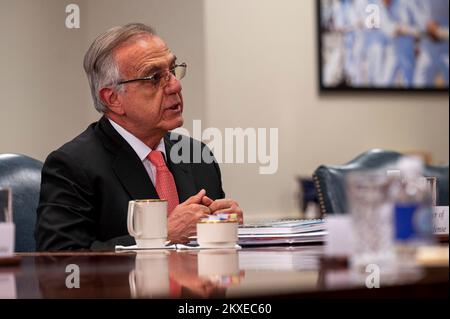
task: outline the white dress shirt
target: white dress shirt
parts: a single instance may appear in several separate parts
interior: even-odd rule
[[[110,119],[108,119],[113,127],[128,143],[133,149],[136,153],[142,162],[153,184],[156,189],[156,168],[147,158],[152,149],[132,134],[116,123]],[[155,149],[162,152],[164,157],[166,158],[166,154],[164,140],[163,137]]]

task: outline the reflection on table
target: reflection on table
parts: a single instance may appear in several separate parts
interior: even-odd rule
[[[74,252],[22,254],[20,265],[0,268],[0,297],[5,298],[235,298],[258,297],[325,297],[329,296],[388,297],[404,297],[409,295],[427,297],[448,297],[448,266],[419,268],[418,271],[398,273],[381,277],[381,289],[368,289],[366,285],[367,274],[356,272],[346,268],[331,266],[323,262],[323,246],[306,246],[286,247],[278,246],[235,250],[225,249],[221,250],[147,251],[114,253]],[[75,280],[74,265],[79,268],[79,288],[70,288],[70,281]]]

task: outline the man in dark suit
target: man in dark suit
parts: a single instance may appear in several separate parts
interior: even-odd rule
[[[242,223],[242,211],[236,201],[224,198],[219,167],[216,162],[202,160],[199,164],[192,161],[192,150],[187,162],[174,157],[180,156],[184,148],[173,148],[176,143],[187,142],[191,150],[201,149],[202,153],[212,155],[203,143],[168,132],[183,124],[183,105],[180,80],[185,75],[186,63],[178,64],[175,56],[150,27],[142,24],[130,24],[110,29],[95,40],[85,55],[84,64],[96,109],[103,115],[99,121],[91,125],[80,135],[49,155],[43,167],[40,202],[37,211],[36,238],[38,250],[105,249],[113,249],[115,245],[131,245],[135,243],[133,238],[128,235],[126,223],[128,202],[133,199],[168,198],[168,239],[176,243],[185,243],[195,233],[197,220],[208,215],[224,212],[237,214]]]

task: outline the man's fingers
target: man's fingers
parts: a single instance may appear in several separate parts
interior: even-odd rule
[[[219,210],[228,209],[232,207],[234,206],[232,205],[238,206],[238,205],[234,200],[228,199],[221,199],[214,201],[210,206],[209,204],[210,211],[214,213]]]
[[[190,197],[184,202],[182,203],[183,205],[198,204],[202,203],[202,198],[205,196],[206,192],[204,189],[201,189],[197,194]]]
[[[205,195],[202,199],[202,204],[206,206],[210,206],[214,201],[207,196]]]
[[[199,204],[190,204],[188,207],[190,211],[195,212],[193,213],[199,214],[203,216],[203,215],[207,215],[211,214],[211,210],[207,207],[203,205]]]
[[[224,214],[228,214],[237,213],[230,208],[227,208],[225,209],[218,210],[212,213],[213,215]]]

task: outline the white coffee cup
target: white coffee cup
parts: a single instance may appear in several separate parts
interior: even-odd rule
[[[135,200],[129,201],[127,224],[129,234],[134,237],[138,248],[157,248],[165,246],[167,239],[167,200],[151,199],[147,200]]]
[[[205,248],[235,248],[238,240],[238,221],[218,220],[208,220],[206,221],[201,221],[197,223],[197,241],[200,247]]]

